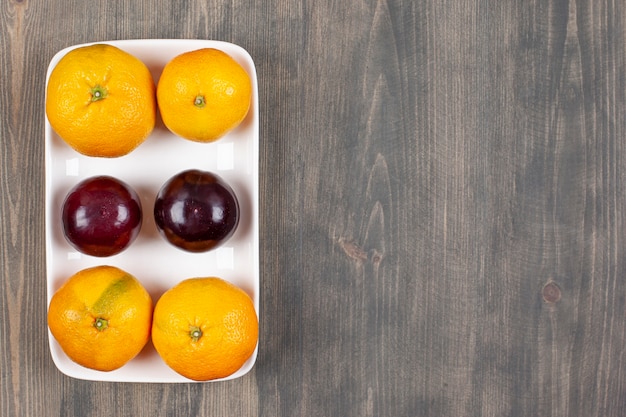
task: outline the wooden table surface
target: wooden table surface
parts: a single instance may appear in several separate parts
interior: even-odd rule
[[[615,0],[472,0],[286,1],[148,1],[8,0],[0,5],[0,218],[2,280],[0,286],[1,416],[544,416],[626,416],[626,4]],[[244,47],[256,61],[260,101],[260,259],[261,281],[260,348],[255,368],[242,378],[218,383],[148,384],[93,382],[69,378],[57,370],[50,356],[46,323],[44,200],[44,91],[46,67],[54,54],[64,47],[85,42],[140,38],[196,38],[230,41]]]

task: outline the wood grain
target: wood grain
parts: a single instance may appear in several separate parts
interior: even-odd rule
[[[14,0],[0,4],[0,170],[0,222],[2,279],[0,283],[0,416],[198,416],[221,415],[262,416],[623,416],[626,412],[626,271],[624,234],[626,206],[625,5],[611,0],[454,1],[400,0],[290,2],[274,0],[255,5],[240,0],[177,3],[169,1],[105,2]],[[239,380],[213,384],[119,384],[81,381],[62,376],[53,365],[47,346],[43,198],[43,93],[47,63],[58,49],[81,42],[126,38],[198,38],[231,41],[248,49],[256,63],[259,81],[261,128],[261,329],[259,358],[252,372]]]

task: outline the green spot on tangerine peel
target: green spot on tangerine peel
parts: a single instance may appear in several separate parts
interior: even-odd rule
[[[131,289],[135,282],[132,276],[125,274],[117,280],[111,283],[102,293],[93,305],[91,309],[95,315],[106,314],[117,303],[118,298]]]

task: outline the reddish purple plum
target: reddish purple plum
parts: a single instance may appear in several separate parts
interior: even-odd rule
[[[70,244],[77,250],[85,254],[97,257],[108,257],[124,251],[138,236],[142,222],[142,209],[140,200],[136,191],[123,181],[109,176],[95,176],[82,181],[72,188],[64,200],[62,211],[62,220],[65,237]]]
[[[177,174],[171,178],[162,186],[155,200],[154,213],[155,223],[160,234],[169,242],[177,247],[190,252],[206,252],[219,246],[226,241],[234,234],[239,222],[240,212],[238,200],[232,188],[220,177],[213,173],[199,170],[188,170]]]

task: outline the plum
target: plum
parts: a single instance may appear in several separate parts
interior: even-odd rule
[[[229,239],[234,233],[239,223],[240,211],[238,200],[232,188],[220,177],[214,173],[194,169],[190,169],[179,173],[170,178],[161,188],[156,198],[154,208],[154,215],[155,223],[160,234],[169,242],[177,247],[190,252],[206,252],[219,246]]]
[[[138,236],[142,222],[142,207],[137,192],[124,182],[113,177],[103,175],[89,178],[80,182],[71,189],[65,198],[62,209],[62,221],[64,234],[68,242],[76,249],[85,254],[98,257],[108,257],[119,253],[126,249]]]

